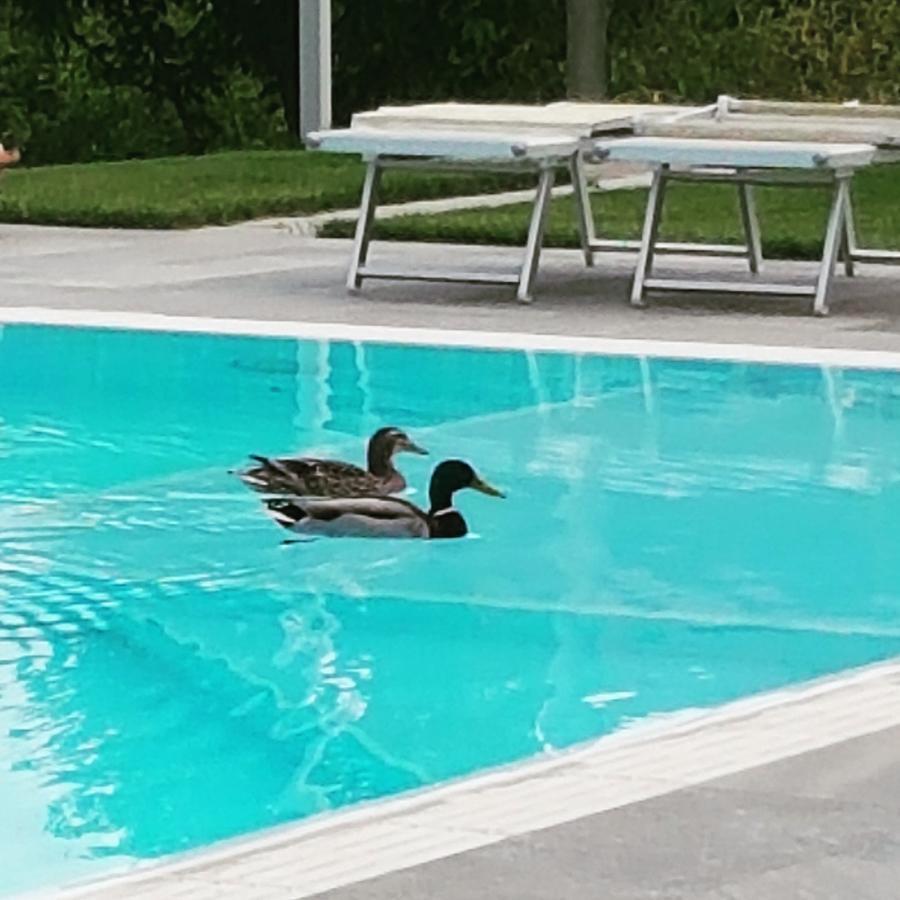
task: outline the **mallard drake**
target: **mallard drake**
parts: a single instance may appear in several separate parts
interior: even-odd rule
[[[366,537],[435,539],[464,537],[468,530],[464,518],[453,506],[453,494],[460,489],[470,488],[490,496],[503,497],[503,493],[482,480],[467,462],[459,460],[447,460],[440,463],[433,472],[429,488],[430,507],[427,512],[407,501],[399,498],[379,496],[328,498],[303,497],[289,498],[275,498],[264,501],[270,516],[282,527],[298,533],[337,537]]]
[[[375,432],[369,440],[367,451],[367,470],[347,462],[309,457],[272,458],[256,455],[249,457],[257,464],[236,473],[245,485],[259,492],[303,496],[332,497],[350,497],[397,493],[407,486],[402,474],[394,467],[393,458],[397,452],[409,452],[427,456],[427,451],[413,442],[405,432],[395,427],[384,427]]]

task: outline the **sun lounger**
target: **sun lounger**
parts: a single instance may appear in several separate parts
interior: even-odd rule
[[[504,128],[519,134],[562,134],[580,139],[584,150],[590,150],[592,138],[603,136],[629,136],[633,134],[635,121],[650,117],[676,118],[704,113],[705,107],[689,106],[561,101],[544,105],[462,103],[454,102],[383,107],[353,115],[350,129],[415,131],[424,134],[432,131],[461,130],[472,134]],[[588,200],[587,178],[582,161],[576,161],[577,181],[573,188],[576,192],[578,224],[587,266],[593,265],[593,254],[611,251],[637,251],[641,244],[637,240],[599,238]],[[748,255],[748,245],[671,242],[660,242],[656,248],[658,253],[680,253],[719,256],[744,257]]]
[[[518,299],[526,303],[531,299],[542,245],[548,205],[556,171],[568,167],[575,184],[583,183],[579,167],[580,143],[579,138],[563,134],[467,130],[379,129],[356,127],[312,134],[307,138],[309,146],[326,151],[359,154],[368,162],[347,283],[348,289],[358,289],[364,279],[421,280],[516,285]],[[369,266],[367,260],[381,174],[386,169],[412,167],[521,171],[536,172],[538,181],[522,264],[517,273],[429,271],[401,268],[386,269]],[[591,262],[587,236],[582,228],[582,243],[586,261]],[[579,221],[583,222],[588,214],[579,212]]]
[[[900,106],[865,104],[855,102],[835,103],[747,100],[721,95],[715,104],[674,114],[663,112],[659,114],[638,112],[634,119],[634,133],[638,136],[697,138],[720,140],[754,140],[835,143],[864,143],[876,146],[874,164],[900,162]],[[900,263],[900,251],[862,248],[857,245],[851,196],[848,191],[846,212],[847,228],[847,244],[844,250],[850,262]]]
[[[636,113],[633,124],[635,136],[716,143],[733,150],[734,142],[777,143],[798,148],[811,143],[829,147],[828,160],[839,159],[839,146],[867,145],[865,165],[900,161],[900,106],[847,103],[795,102],[739,99],[722,94],[715,103],[703,108],[672,113]],[[645,226],[651,221],[654,204],[661,204],[666,182],[676,177],[697,180],[730,180],[742,186],[742,213],[758,233],[752,202],[751,185],[776,180],[778,184],[827,183],[833,186],[833,201],[827,236],[839,212],[838,247],[847,275],[854,275],[856,262],[900,263],[900,251],[858,247],[851,193],[852,172],[860,166],[848,165],[842,178],[825,161],[816,174],[804,166],[794,167],[775,147],[766,152],[769,162],[776,161],[763,172],[755,172],[739,165],[740,159],[729,157],[732,174],[713,172],[708,164],[693,173],[675,173],[673,160],[656,160],[660,167],[658,196],[649,198]],[[814,313],[826,314],[830,273],[821,268],[813,303]],[[643,302],[643,289],[676,289],[662,284],[658,279],[642,280],[640,260],[633,290],[633,303]],[[772,286],[745,284],[754,293],[770,292]],[[648,268],[652,264],[653,248],[641,247]],[[724,291],[741,289],[716,285],[710,289]],[[842,199],[840,212],[834,207],[838,193]],[[632,148],[619,148],[624,153],[640,152]]]
[[[879,148],[868,143],[818,143],[770,140],[754,141],[671,136],[667,137],[640,137],[594,142],[594,158],[646,162],[655,167],[647,204],[639,253],[630,298],[635,306],[644,306],[646,291],[674,291],[806,296],[813,298],[812,311],[819,315],[827,314],[829,285],[842,244],[847,274],[852,274],[854,257],[850,250],[854,245],[849,188],[854,171],[874,162]],[[744,228],[749,237],[751,271],[758,273],[762,260],[759,232],[750,186],[760,184],[803,186],[829,186],[833,194],[824,240],[824,248],[815,286],[755,281],[732,282],[650,277],[667,185],[674,180],[735,183],[739,187]]]
[[[694,107],[577,103],[566,102],[539,106],[447,103],[385,108],[354,115],[351,128],[311,134],[307,142],[312,149],[360,154],[368,163],[348,280],[348,289],[358,289],[364,279],[408,279],[516,284],[518,298],[526,302],[532,298],[548,204],[557,169],[568,168],[575,200],[575,211],[584,263],[591,267],[595,253],[607,251],[638,251],[640,241],[603,239],[597,236],[582,157],[596,135],[631,134],[635,116],[653,111],[666,115],[683,114],[699,110]],[[412,271],[403,269],[386,270],[366,265],[381,173],[386,168],[412,166],[434,168],[474,168],[483,170],[536,171],[538,182],[523,263],[518,274],[508,274]],[[655,251],[753,258],[749,231],[746,245],[659,242]]]
[[[354,114],[351,121],[351,128],[410,129],[463,130],[472,131],[481,130],[514,129],[517,133],[532,132],[562,134],[582,138],[589,138],[618,132],[630,134],[636,117],[650,113],[662,115],[701,111],[704,107],[641,104],[599,103],[566,101],[542,105],[444,102],[403,106],[389,106]]]
[[[634,120],[634,135],[648,136],[744,140],[768,140],[837,143],[872,143],[880,149],[878,161],[889,161],[900,158],[900,107],[847,104],[741,100],[724,95],[709,106],[675,114],[665,113],[636,113]]]
[[[312,148],[361,154],[368,164],[347,287],[358,288],[365,278],[394,278],[515,284],[520,301],[532,299],[548,203],[556,171],[568,167],[572,181],[581,247],[585,265],[592,266],[595,253],[606,251],[638,251],[640,277],[635,277],[633,303],[643,303],[646,290],[707,290],[812,296],[814,312],[825,314],[832,269],[823,267],[830,250],[827,242],[816,288],[751,281],[702,284],[650,278],[651,261],[661,252],[745,258],[752,275],[758,274],[763,261],[752,187],[757,184],[828,185],[833,189],[832,206],[826,237],[833,233],[847,273],[852,275],[857,261],[900,262],[900,251],[858,248],[849,186],[854,170],[866,164],[900,160],[900,107],[738,100],[724,95],[707,107],[691,107],[563,102],[544,106],[444,103],[389,107],[354,115],[350,129],[311,135]],[[394,166],[531,170],[539,176],[522,267],[517,274],[389,271],[366,265],[381,171]],[[668,181],[677,180],[733,182],[738,192],[744,244],[658,242],[658,221]],[[589,200],[585,160],[642,161],[655,169],[641,241],[598,238]]]

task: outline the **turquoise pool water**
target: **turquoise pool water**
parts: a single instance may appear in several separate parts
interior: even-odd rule
[[[810,368],[10,326],[0,339],[0,894],[96,874],[131,859],[151,857],[560,748],[658,714],[720,702],[900,653],[900,374]],[[431,458],[402,457],[404,471],[422,501],[431,464],[444,456],[464,456],[510,496],[502,502],[469,492],[458,498],[475,536],[455,542],[320,541],[286,547],[250,492],[225,473],[247,454],[313,449],[361,460],[365,437],[382,423],[401,425],[431,450]]]

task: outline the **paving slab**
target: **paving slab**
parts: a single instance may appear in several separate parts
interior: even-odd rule
[[[517,304],[509,287],[367,281],[359,295],[348,294],[344,285],[350,253],[349,241],[302,237],[264,222],[232,227],[163,232],[0,226],[0,305],[153,312],[178,315],[526,332],[594,336],[890,350],[900,350],[900,267],[860,264],[857,278],[836,277],[831,318],[810,317],[806,300],[672,295],[653,301],[648,309],[636,310],[628,304],[628,291],[635,255],[630,253],[601,254],[593,269],[586,269],[576,251],[545,251],[534,304]],[[372,260],[401,260],[408,265],[515,270],[522,255],[516,248],[464,247],[456,245],[375,243]],[[658,272],[706,270],[717,279],[744,278],[741,262],[663,257]],[[815,274],[815,263],[766,263],[766,272],[789,281],[808,280]]]
[[[316,895],[322,900],[467,900],[481,896],[493,900],[829,900],[895,900],[900,894],[900,729],[894,728],[680,791],[504,841],[444,859]]]

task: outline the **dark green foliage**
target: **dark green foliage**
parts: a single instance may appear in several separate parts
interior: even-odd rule
[[[899,0],[705,0],[698,2],[663,0],[638,0],[617,3],[611,27],[612,90],[620,95],[706,101],[720,93],[786,99],[858,99],[871,102],[900,103],[900,5]]]
[[[290,143],[277,91],[244,60],[243,50],[213,14],[226,0],[95,0],[0,0],[0,131],[13,135],[25,145],[27,164],[157,156],[238,147],[282,146]]]
[[[564,97],[565,0],[356,0],[333,0],[334,32],[334,105],[336,121],[346,121],[353,112],[393,101],[435,101],[451,99],[530,102],[555,100]]]
[[[876,102],[900,102],[900,0],[614,0],[609,26],[610,94],[614,97],[708,102],[720,93],[788,99],[858,99]],[[532,102],[562,99],[565,95],[566,0],[335,0],[335,113],[342,122],[354,111],[393,101],[464,99]]]
[[[231,53],[227,41],[211,15],[208,0],[181,0],[177,3],[161,3],[157,0],[92,0],[73,28],[79,44],[88,51],[90,62],[105,83],[139,90],[145,96],[165,99],[171,103],[182,126],[187,149],[192,152],[200,152],[215,141],[217,125],[206,103],[207,94],[228,78]]]
[[[297,0],[0,0],[0,134],[15,133],[25,145],[28,164],[175,154],[225,148],[286,146],[296,122],[296,56]],[[900,0],[614,0],[609,28],[610,94],[622,98],[710,101],[719,92],[782,98],[900,101]],[[346,122],[352,112],[384,103],[452,99],[535,102],[561,99],[565,92],[566,0],[333,0],[335,122]]]

